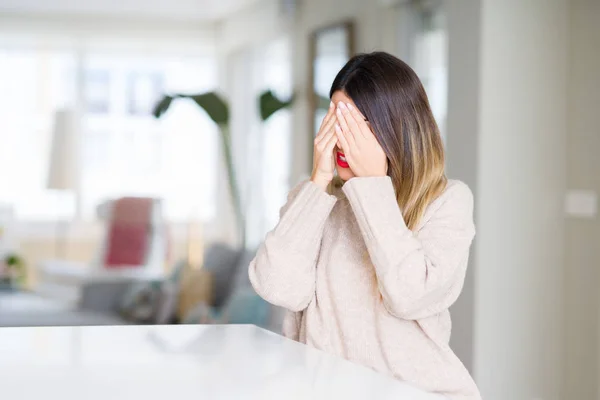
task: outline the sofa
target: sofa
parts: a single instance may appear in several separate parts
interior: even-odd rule
[[[104,304],[93,304],[88,309],[89,302],[83,300],[81,305],[60,299],[49,298],[36,292],[14,291],[0,291],[0,327],[41,326],[82,326],[105,325],[120,325],[129,323],[116,313],[104,311],[112,307],[110,301],[105,300],[109,297],[102,296]],[[113,287],[112,290],[126,290],[123,283]],[[96,289],[90,286],[85,293],[94,293]]]
[[[52,299],[33,293],[0,294],[0,326],[67,326],[141,324],[199,323],[206,324],[253,324],[275,332],[281,332],[283,310],[267,303],[255,293],[249,281],[247,268],[254,255],[253,251],[236,249],[224,244],[215,244],[207,250],[202,268],[193,270],[184,261],[177,264],[170,275],[163,278],[120,277],[116,280],[91,280],[82,284],[77,303]]]

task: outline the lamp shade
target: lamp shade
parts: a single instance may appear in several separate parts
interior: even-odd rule
[[[77,190],[79,174],[79,140],[75,112],[68,110],[61,110],[56,112],[55,116],[51,147],[49,170],[47,185],[47,189],[64,190]]]

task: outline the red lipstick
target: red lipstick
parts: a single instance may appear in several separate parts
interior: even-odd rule
[[[340,166],[342,168],[349,168],[349,165],[346,160],[345,155],[345,154],[338,151],[336,154],[336,159],[338,166]]]

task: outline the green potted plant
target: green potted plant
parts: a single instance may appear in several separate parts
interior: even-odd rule
[[[21,256],[15,253],[9,253],[1,260],[0,277],[0,286],[6,288],[13,289],[25,284],[26,276],[26,268],[25,263]]]

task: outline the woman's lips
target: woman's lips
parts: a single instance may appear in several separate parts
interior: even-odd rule
[[[336,157],[337,165],[343,168],[349,168],[349,165],[346,160],[344,153],[338,152],[337,151]]]

